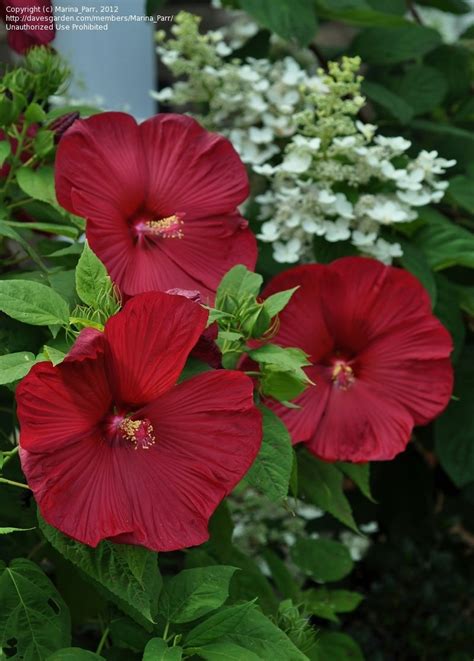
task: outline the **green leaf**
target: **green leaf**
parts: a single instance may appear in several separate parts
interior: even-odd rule
[[[317,28],[317,18],[314,6],[306,0],[279,0],[275,2],[271,0],[239,0],[240,7],[256,20],[260,25],[288,41],[296,40],[301,46],[307,46],[315,36]]]
[[[378,65],[384,65],[395,64],[420,57],[432,50],[441,43],[441,36],[436,30],[423,26],[412,24],[408,24],[401,27],[389,27],[369,28],[362,31],[358,34],[352,44],[351,49],[354,54],[360,56],[365,63]]]
[[[434,313],[451,334],[454,345],[453,355],[451,356],[453,363],[456,363],[463,348],[466,332],[464,321],[457,299],[457,291],[455,286],[441,274],[437,274],[436,280],[438,295]]]
[[[148,625],[154,622],[157,601],[161,587],[161,577],[158,569],[157,554],[142,547],[103,541],[95,548],[88,547],[62,534],[39,517],[40,529],[52,546],[96,583],[103,587],[117,604],[141,624]]]
[[[295,398],[303,392],[308,384],[307,378],[302,376],[305,374],[298,374],[294,372],[286,371],[272,365],[263,365],[261,368],[261,376],[260,380],[262,392],[266,395],[282,402],[288,402]]]
[[[440,270],[455,266],[462,266],[474,268],[474,235],[467,230],[455,224],[431,208],[425,208],[420,211],[420,217],[428,221],[414,234],[414,240],[419,249],[424,253],[428,263],[433,270]]]
[[[259,293],[263,280],[262,276],[256,273],[250,271],[243,265],[236,265],[222,279],[217,290],[215,306],[218,310],[231,313],[238,309],[239,305],[249,298],[255,298]]]
[[[51,653],[70,644],[70,616],[66,605],[52,583],[37,565],[26,559],[15,559],[7,566],[0,562],[0,649],[8,650],[10,639],[15,640],[16,653],[8,657],[12,659],[26,659],[30,661],[42,661]]]
[[[42,326],[55,324],[66,325],[69,321],[69,308],[67,303],[62,297],[49,287],[33,281],[19,280],[0,281],[0,310],[9,316],[19,321],[32,325],[38,325]]]
[[[225,608],[214,614],[192,629],[186,636],[186,647],[195,648],[202,648],[211,643],[228,642],[240,646],[253,653],[260,659],[276,661],[302,661],[306,658],[294,645],[287,636],[258,609],[252,601],[239,605]],[[244,659],[252,657],[245,656]]]
[[[44,166],[34,170],[24,166],[18,170],[16,175],[18,185],[26,195],[56,207],[58,206],[56,198],[54,180],[54,171],[52,167]]]
[[[318,638],[316,650],[317,652],[314,661],[364,661],[364,657],[357,643],[350,637],[344,634],[337,632],[323,632]]]
[[[452,45],[443,44],[428,55],[427,62],[429,65],[434,67],[442,73],[448,86],[447,97],[448,103],[465,97],[469,97],[471,78],[471,57],[467,49]]]
[[[371,493],[370,482],[370,463],[360,464],[362,463],[357,464],[344,462],[337,462],[337,467],[355,483],[360,490],[367,498],[373,502],[375,502]]]
[[[4,163],[11,153],[11,147],[10,142],[6,140],[2,140],[1,142],[0,140],[0,168]]]
[[[291,289],[275,293],[266,299],[263,304],[264,308],[271,319],[273,317],[286,307],[286,306],[295,292],[299,287],[296,287]]]
[[[66,356],[65,353],[53,347],[52,347],[46,345],[43,347],[43,351],[47,359],[55,365],[59,364],[63,361]]]
[[[170,648],[164,640],[159,638],[152,638],[147,644],[144,650],[143,661],[181,661],[183,649],[177,646]]]
[[[278,501],[287,497],[292,468],[293,457],[291,440],[287,429],[278,416],[266,407],[260,406],[263,423],[263,436],[261,449],[246,477],[249,484],[273,501]]]
[[[395,93],[380,84],[370,81],[365,80],[362,85],[362,93],[372,101],[386,110],[396,119],[405,124],[411,120],[413,116],[413,110],[405,100]]]
[[[30,244],[27,240],[12,227],[4,221],[0,221],[0,236],[4,236],[11,239],[15,241],[20,245],[36,264],[40,265],[45,271],[47,269],[42,262],[41,258],[34,248]]]
[[[448,192],[457,204],[471,213],[474,214],[474,179],[461,175],[459,175],[450,180],[449,185]]]
[[[432,110],[441,104],[447,91],[447,83],[445,77],[438,71],[435,68],[423,65],[415,65],[410,67],[397,86],[397,93],[413,110],[414,115],[419,115]]]
[[[423,252],[415,245],[408,241],[402,239],[398,241],[401,243],[403,254],[399,260],[401,265],[418,279],[427,291],[431,299],[432,307],[436,302],[437,292],[435,279],[429,264]]]
[[[259,661],[263,657],[258,656],[246,648],[228,641],[224,642],[212,643],[203,647],[198,648],[197,653],[199,654],[199,658],[205,659],[207,661]]]
[[[343,491],[343,474],[335,465],[318,460],[307,452],[300,452],[299,457],[299,482],[300,490],[307,500],[329,513],[354,531],[358,532],[352,513],[350,505]]]
[[[299,538],[291,549],[291,555],[292,559],[299,568],[314,579],[318,581],[336,581],[341,579],[350,573],[353,567],[353,563],[348,550],[342,543],[330,539],[322,538],[315,539],[309,538]]]
[[[312,614],[322,618],[337,622],[338,620],[337,613],[348,612],[354,611],[364,598],[362,594],[345,590],[330,590],[326,588],[309,589],[303,593],[304,608]]]
[[[474,418],[472,414],[474,407],[474,373],[472,369],[474,362],[474,347],[469,346],[464,349],[456,369],[454,394],[458,398],[450,402],[448,409],[435,421],[435,449],[441,465],[456,485],[461,488],[474,481]]]
[[[307,366],[311,364],[306,353],[302,350],[297,348],[286,348],[273,344],[266,344],[256,349],[252,349],[248,351],[249,356],[258,363],[269,364],[274,365],[283,370],[293,371],[297,371],[302,367]]]
[[[110,287],[110,280],[105,267],[99,259],[85,242],[83,251],[77,265],[76,272],[76,289],[79,296],[84,303],[96,309],[99,307],[100,295]]]
[[[16,532],[22,532],[34,530],[36,528],[24,528],[4,527],[0,527],[0,535],[9,534]]]
[[[409,24],[402,16],[398,16],[399,11],[394,11],[393,6],[397,0],[391,0],[392,8],[392,12],[387,12],[387,4],[388,0],[370,0],[370,3],[363,0],[315,0],[319,16],[332,20],[337,20],[347,23],[359,26],[403,26]]]
[[[44,122],[46,118],[46,114],[42,107],[37,103],[33,102],[29,104],[29,105],[25,111],[25,119],[28,124]]]
[[[230,581],[237,567],[221,566],[210,566],[183,570],[164,584],[158,605],[158,611],[166,620],[176,623],[183,623],[192,621],[220,607],[228,598]]]
[[[34,354],[27,352],[19,352],[0,356],[0,385],[9,384],[21,379],[26,375],[35,363],[35,358]]]
[[[77,228],[67,225],[61,225],[54,223],[32,222],[27,222],[5,221],[8,225],[26,230],[33,230],[46,232],[71,238],[77,238],[79,233]]]
[[[314,255],[316,262],[326,264],[342,257],[356,255],[358,254],[357,249],[348,241],[329,242],[323,237],[314,236],[313,243]]]
[[[70,647],[59,650],[48,656],[47,661],[99,661],[105,658],[91,651],[75,647]]]
[[[456,14],[464,14],[470,12],[471,8],[469,4],[463,0],[417,0],[417,4],[418,4],[430,7],[434,7],[443,11]]]

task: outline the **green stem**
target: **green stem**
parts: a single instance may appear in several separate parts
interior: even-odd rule
[[[166,641],[169,631],[170,623],[171,622],[167,621],[164,630],[163,635],[163,639]]]
[[[29,197],[12,203],[7,206],[8,210],[19,206],[23,206],[35,200],[32,199],[34,198]]]
[[[19,450],[19,446],[16,446],[15,448],[10,451],[6,452],[3,453],[3,465],[4,465],[13,457],[17,454]]]
[[[13,486],[30,490],[29,486],[26,484],[18,482],[1,477],[0,478],[0,483],[4,483]]]
[[[107,638],[109,634],[109,627],[106,627],[99,642],[96,652],[97,655],[100,655],[106,642]]]

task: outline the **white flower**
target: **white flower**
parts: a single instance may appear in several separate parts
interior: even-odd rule
[[[353,244],[357,247],[361,247],[373,245],[377,237],[377,232],[371,232],[365,233],[358,230],[353,230],[351,239]]]
[[[411,145],[411,141],[407,140],[402,137],[388,137],[379,135],[374,138],[374,142],[382,147],[386,147],[392,150],[396,153],[401,153],[407,150]]]
[[[399,243],[394,243],[392,244],[381,238],[379,238],[373,246],[368,246],[364,248],[364,252],[374,257],[385,264],[389,264],[392,262],[393,258],[402,256],[403,252]]]
[[[312,160],[311,154],[307,152],[299,151],[295,150],[286,155],[281,166],[281,170],[291,173],[298,173],[298,174],[306,172],[309,168],[311,164]]]
[[[219,56],[224,57],[229,56],[232,52],[232,50],[225,42],[221,41],[220,43],[216,44],[216,52]]]
[[[377,126],[370,124],[365,124],[359,120],[356,120],[355,125],[357,129],[369,142],[373,137],[377,129]]]
[[[409,215],[405,209],[394,201],[390,200],[382,201],[384,200],[379,200],[373,208],[366,210],[369,217],[378,222],[386,225],[399,222],[404,222],[409,220]]]
[[[301,224],[305,232],[311,235],[316,235],[320,236],[324,235],[326,230],[324,221],[318,218],[304,217]]]
[[[274,242],[274,251],[273,256],[276,262],[281,263],[296,263],[299,259],[302,245],[300,240],[296,238],[289,240],[286,244],[279,241]]]
[[[397,195],[400,200],[407,204],[411,206],[424,206],[430,203],[433,199],[433,195],[425,189],[424,190],[416,191],[409,190],[403,191],[397,191]],[[441,192],[441,197],[443,196],[443,192]]]
[[[256,82],[260,79],[260,75],[249,65],[247,64],[241,66],[238,71],[238,76],[243,80],[247,82],[252,82],[252,83]]]
[[[284,66],[284,70],[281,79],[282,83],[289,86],[297,86],[300,82],[306,78],[306,74],[292,57],[285,57],[283,61]]]
[[[318,196],[318,200],[321,204],[326,205],[333,204],[336,200],[336,195],[331,191],[327,189],[324,189],[320,191]]]
[[[343,149],[347,149],[352,147],[356,145],[356,140],[355,136],[343,136],[345,137],[338,138],[334,138],[333,143],[334,145]]]
[[[278,227],[276,223],[270,221],[262,224],[261,227],[261,233],[257,234],[257,238],[258,238],[265,242],[273,242],[277,240],[280,236],[280,232]]]
[[[347,240],[351,235],[351,233],[347,219],[343,218],[339,218],[335,221],[325,221],[324,225],[325,231],[325,237],[327,241],[331,242],[335,242],[343,240]]]
[[[278,169],[274,167],[267,163],[262,164],[264,165],[254,165],[253,168],[254,172],[263,176],[264,176],[268,177],[274,174],[277,170]]]
[[[249,132],[249,138],[254,142],[258,144],[267,143],[272,142],[273,138],[273,132],[270,128],[266,127],[261,128],[255,127],[250,127]]]
[[[349,219],[353,218],[353,205],[349,202],[344,194],[340,193],[335,194],[336,199],[331,208],[329,213],[333,213],[337,214],[343,218]]]

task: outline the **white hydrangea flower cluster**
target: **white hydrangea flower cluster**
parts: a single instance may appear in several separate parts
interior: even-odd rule
[[[316,235],[330,242],[349,241],[361,252],[387,263],[402,255],[401,244],[389,242],[381,235],[386,227],[413,221],[417,216],[417,209],[431,202],[439,202],[449,184],[439,178],[454,162],[439,157],[436,151],[423,151],[413,160],[406,153],[412,144],[403,138],[378,135],[376,126],[360,122],[356,116],[365,102],[360,92],[362,78],[356,74],[360,64],[359,58],[344,58],[340,64],[329,62],[329,73],[317,69],[314,56],[307,50],[300,51],[298,58],[288,55],[277,60],[229,57],[254,31],[255,25],[245,20],[236,33],[225,29],[199,34],[199,17],[181,11],[176,18],[172,31],[174,39],[165,39],[164,33],[158,33],[158,51],[162,60],[180,80],[171,87],[154,94],[156,99],[179,105],[193,104],[204,109],[197,117],[206,126],[227,136],[256,177],[256,188],[265,189],[254,198],[259,207],[258,219],[263,221],[258,237],[261,241],[272,243],[274,259],[282,264],[313,260],[313,240]]]

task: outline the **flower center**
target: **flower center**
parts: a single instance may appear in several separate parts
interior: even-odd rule
[[[355,381],[354,373],[352,368],[345,360],[337,359],[332,364],[331,376],[334,386],[342,390],[348,390]]]
[[[118,430],[119,430],[123,439],[133,444],[135,449],[148,449],[155,444],[155,439],[153,427],[147,418],[135,420],[128,418],[124,418],[118,426]]]
[[[184,237],[184,233],[182,229],[184,213],[177,213],[160,219],[144,220],[141,217],[133,226],[134,232],[138,240],[144,237],[170,239],[180,239]]]

